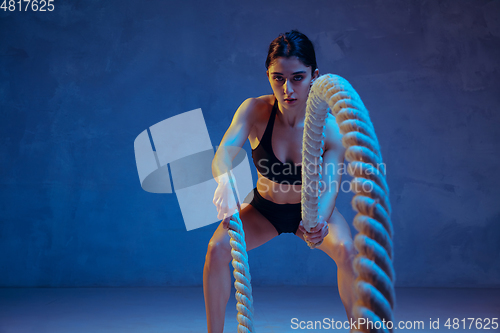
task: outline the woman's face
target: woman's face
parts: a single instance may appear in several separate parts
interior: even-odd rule
[[[275,96],[283,107],[288,109],[305,108],[310,88],[312,82],[318,75],[319,71],[316,69],[312,76],[311,73],[311,67],[304,65],[296,56],[287,58],[279,57],[274,60],[269,67],[267,72],[269,80]]]

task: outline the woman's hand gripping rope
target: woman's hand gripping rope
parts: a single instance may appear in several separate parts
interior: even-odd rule
[[[299,230],[303,232],[303,236],[305,241],[310,245],[314,247],[321,245],[324,239],[329,233],[329,227],[327,222],[322,217],[318,217],[318,224],[308,232],[304,227],[302,220],[299,226]]]
[[[216,190],[214,194],[213,202],[217,209],[219,219],[223,220],[223,225],[224,229],[229,229],[230,221],[231,216],[239,212],[241,208],[239,202],[237,198],[236,187],[234,180],[234,176],[230,170],[230,176],[226,173],[216,178],[218,185]]]

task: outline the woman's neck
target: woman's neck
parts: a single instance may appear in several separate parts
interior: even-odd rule
[[[306,109],[306,104],[302,105],[284,106],[280,105],[278,101],[279,110],[278,108],[279,117],[282,123],[293,128],[299,127],[304,125]]]

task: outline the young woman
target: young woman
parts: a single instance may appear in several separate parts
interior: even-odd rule
[[[309,233],[301,226],[301,151],[307,100],[312,83],[319,75],[313,45],[303,33],[293,30],[277,37],[270,45],[266,63],[267,75],[274,94],[246,99],[237,110],[213,160],[212,169],[218,184],[213,200],[222,221],[209,242],[204,269],[203,283],[207,317],[208,332],[222,332],[226,305],[230,296],[231,284],[229,263],[232,259],[228,232],[229,218],[237,209],[226,172],[231,169],[231,163],[238,151],[248,139],[252,148],[252,156],[258,172],[258,179],[253,198],[249,205],[242,206],[240,213],[246,240],[247,250],[256,248],[282,233],[293,233],[302,239],[314,243],[336,262],[338,269],[338,283],[340,296],[345,307],[348,318],[352,317],[351,310],[354,300],[353,284],[355,277],[352,267],[352,261],[356,253],[349,227],[335,205],[341,174],[337,168],[344,162],[344,149],[341,142],[342,137],[333,116],[329,113],[326,123],[323,163],[323,176],[325,187],[322,191],[320,199],[320,224]]]

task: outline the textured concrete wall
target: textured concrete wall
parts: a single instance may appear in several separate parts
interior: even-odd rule
[[[294,1],[284,2],[172,1],[89,1],[56,1],[54,12],[0,12],[0,286],[152,286],[201,284],[205,250],[216,224],[186,233],[175,194],[150,194],[141,189],[135,165],[133,143],[136,136],[149,126],[174,115],[197,108],[203,110],[213,145],[219,143],[237,107],[245,98],[271,93],[264,66],[268,43],[281,32],[296,28],[309,35],[316,47],[320,72],[340,74],[353,84],[371,112],[386,164],[394,212],[396,286],[500,287],[500,215],[499,198],[500,104],[500,1],[432,1]],[[284,235],[249,253],[254,284],[336,284],[335,264],[320,251],[310,251],[296,236]],[[352,195],[341,193],[337,205],[349,220],[354,216],[349,205]]]

